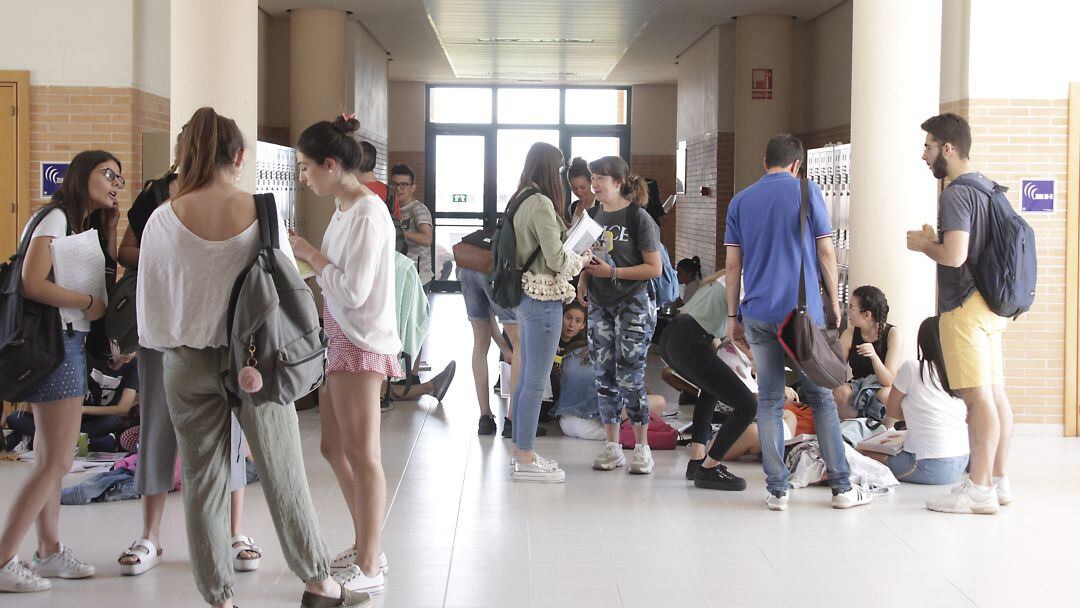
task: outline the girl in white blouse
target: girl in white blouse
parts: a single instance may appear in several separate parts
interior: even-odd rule
[[[260,239],[253,195],[236,187],[245,152],[242,134],[234,121],[218,115],[212,108],[200,108],[185,127],[178,147],[179,191],[172,199],[157,208],[146,224],[139,259],[139,278],[136,305],[141,347],[164,351],[163,362],[167,406],[176,430],[182,470],[183,494],[190,554],[197,587],[207,602],[216,608],[232,606],[233,570],[229,523],[229,498],[231,413],[221,374],[228,361],[227,309],[233,281],[255,260]],[[302,607],[369,605],[369,595],[352,593],[330,578],[329,555],[321,537],[303,465],[296,412],[292,404],[265,403],[255,406],[244,403],[236,411],[262,479],[264,492],[288,567],[306,584]]]
[[[299,178],[317,195],[333,195],[337,207],[322,238],[321,251],[299,236],[290,237],[295,256],[311,264],[324,297],[323,322],[330,343],[327,355],[327,381],[319,395],[322,434],[321,451],[333,469],[353,519],[355,535],[354,544],[336,556],[331,565],[336,579],[349,589],[377,593],[383,590],[386,558],[381,549],[381,527],[386,507],[386,481],[381,461],[379,404],[382,384],[389,377],[404,377],[398,358],[402,347],[397,330],[395,284],[394,227],[385,203],[358,180],[365,156],[359,142],[352,137],[360,125],[354,117],[343,115],[331,122],[323,121],[310,126],[301,134],[297,146]]]

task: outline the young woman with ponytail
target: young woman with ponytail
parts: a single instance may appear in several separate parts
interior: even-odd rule
[[[618,434],[624,405],[633,424],[636,445],[628,469],[631,474],[650,474],[654,465],[647,439],[648,405],[643,377],[647,352],[656,321],[656,307],[648,288],[649,281],[662,273],[660,233],[657,225],[644,210],[648,195],[645,180],[630,173],[627,164],[620,157],[609,156],[590,163],[592,189],[601,205],[593,214],[593,218],[605,228],[602,244],[578,284],[579,299],[589,302],[589,334],[590,354],[596,374],[601,422],[605,425],[607,441],[593,463],[594,470],[611,470],[626,464]]]
[[[141,347],[162,351],[167,407],[175,428],[180,455],[188,545],[196,586],[207,603],[217,608],[233,605],[233,550],[229,544],[230,468],[233,441],[229,401],[219,374],[228,355],[227,298],[238,275],[249,267],[258,254],[259,230],[253,195],[235,186],[245,158],[244,138],[235,122],[206,107],[198,109],[182,132],[178,156],[179,187],[175,196],[155,210],[143,232],[136,306]],[[266,403],[258,406],[244,405],[235,410],[251,448],[286,562],[305,585],[301,607],[370,605],[371,597],[346,590],[330,577],[330,557],[322,540],[303,464],[297,417],[293,404]],[[279,219],[281,249],[291,257],[283,224]]]
[[[675,308],[680,308],[691,299],[703,283],[701,265],[701,260],[697,255],[690,258],[686,258],[682,259],[677,263],[676,268],[677,279],[680,287],[680,296],[674,303]]]
[[[876,286],[867,285],[856,288],[851,296],[847,310],[849,326],[841,336],[841,352],[845,354],[852,372],[851,380],[833,390],[840,419],[861,417],[865,414],[854,406],[853,399],[864,387],[877,387],[875,397],[882,405],[886,404],[893,381],[902,362],[902,351],[900,330],[887,322],[889,307],[884,293]]]
[[[326,382],[320,390],[321,450],[334,472],[353,520],[354,542],[331,561],[335,579],[350,590],[378,593],[384,589],[387,562],[381,548],[381,527],[386,507],[386,481],[381,459],[380,432],[380,399],[384,380],[405,377],[398,358],[402,347],[397,328],[395,285],[395,229],[389,212],[378,196],[360,181],[367,157],[354,135],[360,126],[355,117],[344,115],[317,123],[302,131],[297,146],[299,180],[317,195],[332,195],[336,208],[322,238],[321,251],[296,234],[289,237],[295,254],[313,267],[323,296],[323,322],[329,341]]]

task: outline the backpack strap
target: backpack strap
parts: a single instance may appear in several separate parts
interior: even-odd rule
[[[513,220],[516,213],[520,206],[526,199],[535,194],[539,194],[539,191],[533,187],[527,187],[522,190],[508,203],[505,222],[513,228]],[[529,257],[521,270],[523,272],[529,269],[535,261],[541,252],[541,248],[539,244]]]
[[[61,203],[50,203],[39,210],[31,219],[23,237],[16,255],[19,258],[23,258],[33,237],[33,234],[41,222],[48,214],[57,209],[62,209]],[[72,231],[70,224],[68,223],[65,234],[70,235]],[[65,220],[68,218],[65,213]]]
[[[987,188],[985,185],[978,181],[970,178],[959,178],[950,182],[948,187],[957,186],[967,186],[975,189],[992,198],[995,192],[1005,192],[1009,189],[993,181],[993,189]]]
[[[260,253],[268,263],[271,272],[275,271],[275,258],[272,250],[279,249],[280,245],[277,216],[276,202],[272,193],[254,194],[258,225],[259,224]]]

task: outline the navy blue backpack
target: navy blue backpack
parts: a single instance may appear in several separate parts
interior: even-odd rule
[[[977,265],[968,264],[976,285],[991,310],[1000,316],[1014,319],[1030,309],[1035,297],[1037,274],[1037,260],[1034,231],[1028,223],[1014,210],[1005,194],[1008,189],[995,183],[993,190],[976,181],[969,179],[957,179],[950,183],[950,187],[960,185],[972,187],[989,197],[988,214],[988,241]]]

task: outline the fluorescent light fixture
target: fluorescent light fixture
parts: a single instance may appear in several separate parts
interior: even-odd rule
[[[528,44],[586,44],[595,43],[595,39],[574,38],[539,37],[535,38],[499,37],[478,37],[476,42],[491,44],[519,43]]]

